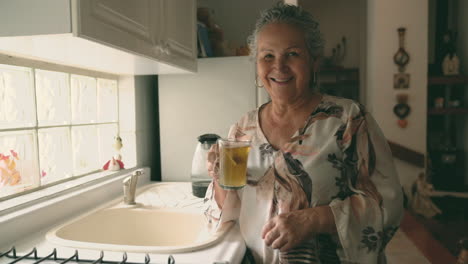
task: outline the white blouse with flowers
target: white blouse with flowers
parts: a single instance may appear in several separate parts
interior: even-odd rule
[[[263,106],[246,114],[231,128],[228,138],[247,139],[252,141],[248,164],[247,185],[242,189],[228,194],[221,211],[217,206],[211,185],[206,196],[206,213],[212,223],[237,220],[246,243],[257,263],[385,263],[385,247],[398,228],[403,212],[403,202],[402,191],[393,162],[392,156],[385,138],[374,120],[361,105],[351,100],[325,95],[321,101],[300,130],[279,150],[275,150],[268,142],[259,125],[259,112]],[[334,216],[337,230],[337,234],[318,234],[298,247],[283,253],[266,246],[261,237],[262,228],[267,221],[278,214],[323,205],[330,205]]]

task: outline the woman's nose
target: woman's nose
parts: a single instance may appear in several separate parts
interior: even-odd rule
[[[275,68],[280,71],[283,71],[287,69],[287,63],[285,58],[281,57],[280,57],[276,59],[274,65]]]

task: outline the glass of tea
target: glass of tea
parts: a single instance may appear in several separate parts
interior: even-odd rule
[[[247,177],[247,162],[250,149],[251,141],[247,141],[224,139],[218,139],[220,169],[219,172],[219,182],[218,182],[223,189],[238,189],[242,188],[246,185]]]

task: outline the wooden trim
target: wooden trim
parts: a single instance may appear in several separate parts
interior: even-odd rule
[[[324,67],[320,68],[320,73],[355,73],[359,71],[359,68],[346,68],[338,66],[332,66],[330,67]]]
[[[431,115],[450,115],[463,114],[467,114],[468,112],[468,108],[431,108],[433,109],[428,109],[428,114]]]
[[[331,85],[329,86],[335,85],[339,86],[342,85],[359,85],[359,81],[357,80],[338,80],[336,81],[320,81],[320,85]]]
[[[456,259],[440,242],[436,240],[428,230],[420,223],[417,220],[410,212],[405,210],[404,216],[400,226],[401,229],[406,235],[430,262],[431,263],[455,263]]]
[[[467,82],[467,77],[462,75],[455,75],[453,76],[429,76],[428,79],[428,85],[447,85],[466,84]]]
[[[412,164],[416,166],[421,168],[425,168],[425,155],[416,151],[412,150],[408,148],[393,142],[389,141],[388,142],[388,143],[392,152],[393,156],[399,159]]]

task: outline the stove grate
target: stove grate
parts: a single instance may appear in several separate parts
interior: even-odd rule
[[[100,253],[100,258],[93,260],[87,259],[83,259],[79,258],[78,250],[75,250],[75,253],[71,256],[67,258],[61,258],[57,257],[57,250],[54,248],[52,252],[46,256],[39,258],[37,250],[35,247],[29,252],[22,256],[18,255],[14,246],[12,248],[4,253],[0,252],[0,259],[5,257],[13,260],[7,264],[18,263],[23,260],[29,260],[36,261],[32,264],[37,264],[46,261],[54,261],[61,264],[70,263],[76,263],[109,264],[150,264],[150,258],[148,254],[145,255],[145,262],[127,262],[127,253],[124,252],[122,256],[122,261],[112,261],[104,260],[104,253],[102,250]],[[175,264],[175,260],[173,256],[169,254],[167,264]]]

